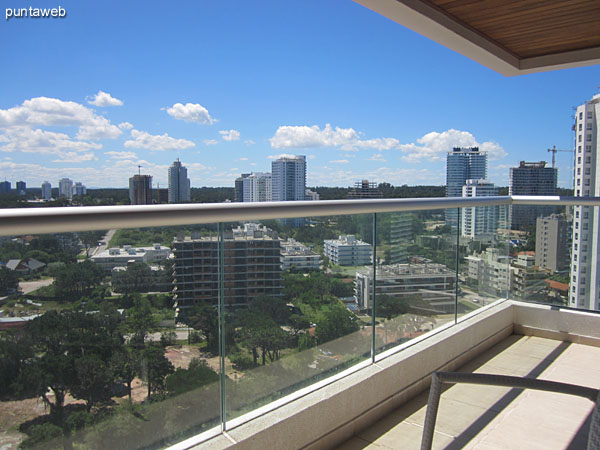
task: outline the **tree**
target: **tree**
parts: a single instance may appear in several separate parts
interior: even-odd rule
[[[54,270],[55,282],[54,280],[55,294],[66,299],[75,299],[84,295],[88,295],[94,287],[100,284],[105,275],[103,269],[93,262],[87,260],[82,263],[77,263],[67,264],[63,266],[56,267]]]
[[[147,292],[153,289],[152,283],[153,275],[151,268],[146,264],[142,262],[136,262],[128,266],[124,273],[119,274],[119,277],[113,277],[112,283],[113,289],[117,292],[129,293],[140,292]]]
[[[102,239],[106,232],[104,231],[87,231],[85,232],[78,232],[78,236],[81,242],[85,248],[86,258],[90,257],[89,256],[89,249],[96,247],[97,243]]]
[[[63,429],[67,436],[71,431],[66,421],[64,404],[66,395],[70,394],[77,398],[85,399],[89,409],[96,403],[110,399],[110,388],[113,382],[113,377],[107,367],[114,351],[122,345],[124,339],[117,329],[118,325],[111,317],[101,313],[91,314],[69,311],[50,311],[32,320],[27,325],[25,334],[26,340],[21,342],[23,350],[19,355],[18,366],[12,366],[11,395],[15,398],[22,398],[39,396],[50,409],[50,418],[53,423]],[[49,390],[53,395],[49,396]]]
[[[360,329],[356,316],[339,303],[328,308],[323,315],[323,318],[317,321],[316,326],[316,335],[317,341],[321,344],[343,336],[347,335]]]
[[[135,350],[127,346],[123,346],[115,351],[112,356],[110,363],[110,366],[116,379],[121,380],[126,384],[129,402],[132,400],[132,382],[135,377],[140,371],[140,359]]]
[[[174,372],[174,368],[170,361],[164,356],[164,350],[160,347],[153,345],[148,345],[141,353],[141,359],[140,364],[142,379],[147,383],[148,393],[147,399],[151,399],[152,392],[153,393],[165,392],[165,378],[170,374]]]
[[[240,312],[238,319],[241,326],[240,331],[241,339],[241,343],[251,351],[253,359],[254,365],[258,365],[259,356],[264,366],[268,357],[271,362],[279,358],[280,354],[280,350],[286,347],[289,341],[289,335],[276,323],[274,319],[255,310],[249,309]]]
[[[220,380],[218,374],[211,369],[204,360],[195,358],[190,361],[188,369],[179,368],[173,373],[167,376],[165,383],[167,392],[172,395],[178,395],[186,392]]]
[[[114,375],[108,364],[107,364],[97,355],[92,354],[84,356],[75,361],[75,365],[77,380],[71,388],[70,392],[74,397],[84,399],[86,403],[86,409],[88,413],[94,405],[100,403],[105,403],[110,401],[112,392],[112,385],[114,381]]]
[[[384,294],[380,294],[376,296],[376,315],[379,317],[383,317],[388,320],[397,315],[406,313],[408,310],[405,299],[403,299]]]
[[[144,346],[146,337],[149,331],[156,325],[152,315],[151,305],[148,299],[141,297],[138,293],[133,298],[134,306],[128,309],[126,323],[128,329],[133,335],[131,338],[131,343],[134,348],[143,348]]]

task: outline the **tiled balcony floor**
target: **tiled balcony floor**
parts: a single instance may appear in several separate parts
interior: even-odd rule
[[[460,384],[456,385],[447,385],[440,402],[433,444],[433,449],[520,449],[585,449],[587,444],[588,420],[593,408],[593,403],[586,399],[563,394],[488,386]],[[457,371],[525,376],[600,388],[600,348],[536,337],[513,335],[462,367]],[[339,446],[339,450],[370,449],[420,449],[420,444],[428,394],[428,390]]]

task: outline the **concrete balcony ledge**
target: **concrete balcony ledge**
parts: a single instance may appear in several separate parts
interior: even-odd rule
[[[368,426],[428,388],[431,375],[435,370],[453,370],[463,365],[514,333],[539,335],[552,338],[596,345],[600,342],[600,316],[596,314],[506,300],[498,302],[462,318],[458,324],[444,327],[418,339],[383,353],[374,364],[366,362],[348,370],[348,374],[333,381],[319,383],[322,387],[311,392],[295,394],[296,400],[282,399],[277,408],[262,407],[266,412],[229,429],[226,433],[204,442],[197,448],[271,448],[286,449],[309,448],[330,448],[348,439],[358,431]],[[243,416],[234,422],[244,422]]]

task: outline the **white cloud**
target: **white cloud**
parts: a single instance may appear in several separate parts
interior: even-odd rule
[[[330,163],[341,164],[345,164],[349,163],[349,160],[345,159],[340,159],[342,160],[333,160],[329,161]]]
[[[382,157],[384,156],[380,153],[379,153],[372,155],[368,160],[374,161],[387,162],[387,160]]]
[[[483,151],[487,151],[490,159],[494,160],[504,158],[507,154],[503,148],[498,144],[493,142],[484,142],[480,144],[471,133],[453,129],[442,132],[431,132],[418,139],[417,143],[403,144],[398,147],[403,154],[402,159],[406,161],[415,163],[422,160],[435,161],[440,161],[446,158],[447,152],[452,150],[453,147],[472,147],[477,146]]]
[[[123,122],[119,124],[118,127],[123,130],[129,130],[134,128],[134,125],[128,122]]]
[[[236,130],[232,129],[230,130],[222,130],[218,132],[221,134],[223,140],[228,141],[232,141],[239,140],[240,136],[240,132]]]
[[[205,145],[209,146],[218,144],[218,141],[214,139],[207,139],[202,141]]]
[[[125,141],[124,146],[128,148],[140,148],[158,151],[159,150],[170,150],[174,149],[179,150],[186,149],[195,146],[195,143],[191,141],[183,139],[178,139],[171,137],[166,133],[162,135],[152,135],[146,132],[133,129],[130,136],[134,139]]]
[[[45,97],[37,97],[25,101],[19,106],[0,111],[0,128],[46,126],[78,126],[77,139],[115,139],[123,132],[116,126],[111,124],[109,120],[102,116],[96,115],[93,110],[75,102]]]
[[[17,152],[48,154],[59,154],[66,151],[79,152],[83,152],[102,148],[101,144],[74,140],[65,133],[59,133],[38,129],[33,129],[21,126],[21,127],[9,127],[2,136],[1,141],[7,143],[0,146],[0,151],[9,152]]]
[[[251,139],[247,139],[249,140],[245,140],[244,143],[244,144],[249,145],[254,145],[255,143],[256,142]]]
[[[120,100],[111,96],[110,94],[100,90],[95,96],[93,96],[91,100],[88,100],[88,103],[99,107],[114,106],[122,106],[123,102]]]
[[[317,156],[313,154],[309,154],[308,156],[307,154],[307,158],[310,160],[314,160],[316,157]]]
[[[362,134],[351,128],[332,127],[329,123],[322,130],[316,125],[310,127],[306,126],[280,126],[275,133],[269,140],[272,148],[300,148],[333,147],[348,151],[357,151],[361,149],[371,149],[380,151],[389,150],[400,150],[403,154],[402,159],[409,162],[417,162],[424,159],[431,161],[436,161],[445,158],[445,153],[455,147],[464,147],[479,146],[482,151],[487,151],[491,160],[504,158],[507,154],[503,148],[496,142],[487,142],[479,143],[470,132],[451,129],[443,132],[431,132],[418,139],[416,143],[402,144],[397,138],[387,138],[361,139]]]
[[[359,133],[351,128],[344,129],[339,127],[333,129],[330,124],[326,124],[322,131],[317,124],[311,127],[305,126],[280,126],[273,137],[269,139],[272,148],[302,148],[325,147],[341,147],[347,150],[353,148],[353,143],[359,139]]]
[[[246,161],[249,159],[246,157],[242,157],[237,160],[241,161]]]
[[[84,153],[68,152],[66,153],[62,153],[58,155],[60,157],[57,159],[51,161],[57,163],[77,163],[81,162],[99,160],[93,153]]]
[[[268,159],[272,159],[289,158],[294,158],[298,155],[288,154],[279,154],[277,155],[271,155],[267,156]]]
[[[137,154],[133,152],[108,151],[103,153],[108,156],[112,159],[133,159],[137,158]]]
[[[172,117],[178,120],[182,120],[188,122],[211,125],[217,121],[212,117],[211,117],[207,109],[200,104],[186,103],[185,105],[181,103],[175,103],[174,105],[166,109],[167,113]]]

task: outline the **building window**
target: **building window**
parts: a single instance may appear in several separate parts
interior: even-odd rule
[[[577,218],[579,218],[579,211],[576,211],[575,216]]]
[[[579,115],[579,120],[583,120],[583,112],[580,112]]]
[[[587,134],[586,139],[589,142],[593,141],[592,140],[592,134]]]
[[[588,123],[586,127],[586,129],[591,131],[592,129],[592,124],[590,123]]]
[[[590,175],[591,173],[590,169],[589,167],[585,169],[585,173],[586,175]]]
[[[587,113],[587,117],[588,119],[592,119],[593,118],[592,113],[593,112],[589,111]],[[580,115],[581,117],[581,112]]]
[[[581,131],[582,131],[582,124],[580,123],[578,127],[578,130]]]
[[[581,168],[577,168],[577,175],[580,175],[581,173]]]
[[[577,162],[579,164],[581,164],[581,157],[578,157]]]
[[[582,149],[582,147],[580,144],[578,147],[578,153],[581,153]]]
[[[586,145],[586,151],[591,151],[591,145]]]
[[[582,135],[579,135],[578,138],[578,142],[582,142]]]

